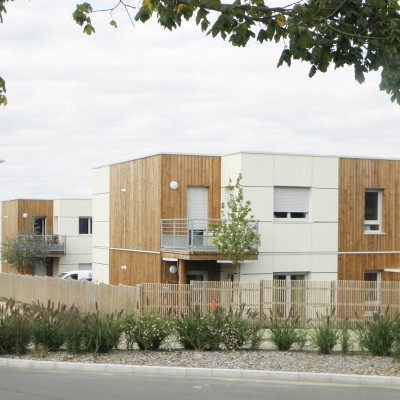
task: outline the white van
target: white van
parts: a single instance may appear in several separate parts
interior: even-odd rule
[[[83,280],[92,281],[92,271],[90,270],[74,270],[76,271],[71,271],[60,273],[57,278],[66,279],[70,279],[82,281]]]

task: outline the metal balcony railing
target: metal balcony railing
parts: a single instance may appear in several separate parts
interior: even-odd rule
[[[224,220],[216,219],[161,219],[161,246],[162,250],[182,251],[191,253],[205,251],[217,251],[217,250],[213,242],[214,239],[211,227],[219,223]],[[254,228],[257,233],[258,231],[258,221],[254,221]],[[257,248],[254,249],[254,254],[257,254]]]
[[[50,254],[66,254],[66,236],[62,235],[24,235],[23,237],[25,240],[38,243],[41,247],[42,244],[44,246],[40,248],[46,248],[49,255]]]

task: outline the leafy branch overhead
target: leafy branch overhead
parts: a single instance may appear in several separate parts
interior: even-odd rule
[[[361,83],[365,81],[365,74],[371,71],[381,70],[380,89],[385,91],[391,96],[391,100],[400,104],[400,11],[399,0],[300,0],[280,7],[270,6],[268,0],[236,0],[230,3],[223,3],[219,0],[139,0],[136,8],[130,0],[110,0],[110,8],[97,9],[87,2],[77,5],[72,17],[83,28],[85,33],[89,35],[95,32],[90,16],[96,12],[109,12],[112,17],[113,11],[119,8],[124,9],[129,19],[144,22],[155,17],[160,25],[170,30],[180,27],[183,20],[194,20],[201,30],[214,37],[219,36],[236,46],[246,46],[251,39],[261,43],[272,42],[283,42],[283,50],[277,65],[286,64],[290,66],[293,60],[302,60],[310,65],[309,76],[312,77],[317,71],[326,72],[330,66],[334,67],[353,66],[355,74],[355,79]],[[12,0],[0,0],[0,23],[6,11],[5,3]],[[0,85],[0,105],[6,89]],[[117,28],[116,20],[112,19],[109,24]],[[277,5],[283,2],[274,1]],[[96,0],[91,2],[95,6]]]
[[[381,70],[380,89],[385,91],[391,96],[391,100],[400,103],[400,8],[398,0],[317,0],[299,1],[279,7],[268,6],[268,1],[260,0],[236,0],[232,3],[223,3],[219,0],[141,0],[134,19],[145,22],[151,18],[157,18],[159,24],[170,30],[180,27],[183,20],[194,19],[202,31],[215,37],[220,36],[235,46],[246,46],[251,39],[261,43],[270,42],[283,42],[283,50],[277,65],[287,64],[289,67],[294,59],[304,61],[310,64],[309,77],[314,76],[317,71],[326,72],[329,66],[336,68],[346,66],[353,66],[356,80],[360,83],[364,82],[366,72]],[[126,1],[119,1],[110,9],[97,11],[111,11],[123,6],[131,18],[130,11],[133,7]],[[89,15],[91,11],[85,11],[85,16]],[[92,33],[89,27],[87,33]],[[83,20],[75,19],[79,23]]]

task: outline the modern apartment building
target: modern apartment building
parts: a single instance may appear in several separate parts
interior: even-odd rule
[[[92,259],[92,201],[87,199],[34,200],[20,200],[5,201],[1,203],[0,211],[1,219],[1,242],[18,235],[37,235],[45,237],[52,243],[45,265],[39,267],[35,270],[31,269],[27,272],[37,275],[55,276],[62,272],[81,269],[91,269]],[[6,260],[1,260],[1,272],[17,272],[11,266],[7,265]]]
[[[227,260],[213,248],[209,225],[221,218],[220,205],[225,199],[230,178],[233,182],[241,173],[245,199],[250,200],[261,238],[258,254],[245,261],[240,269],[240,281],[257,281],[261,279],[277,279],[290,281],[299,279],[322,280],[400,280],[400,213],[397,206],[400,201],[400,160],[392,160],[326,156],[242,152],[223,156],[160,154],[93,169],[93,271],[95,280],[117,284],[134,284],[146,282],[187,282],[193,280],[226,280],[239,279],[237,272]]]

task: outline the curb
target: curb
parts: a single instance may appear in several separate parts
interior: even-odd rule
[[[6,367],[32,369],[38,369],[87,373],[106,373],[138,375],[149,375],[183,377],[199,377],[252,380],[283,381],[302,383],[320,383],[343,384],[373,386],[390,387],[400,387],[400,377],[384,376],[357,375],[319,373],[288,372],[280,371],[250,370],[224,369],[191,368],[177,367],[142,366],[128,365],[83,363],[44,361],[12,359],[4,358],[0,360],[0,367]]]

